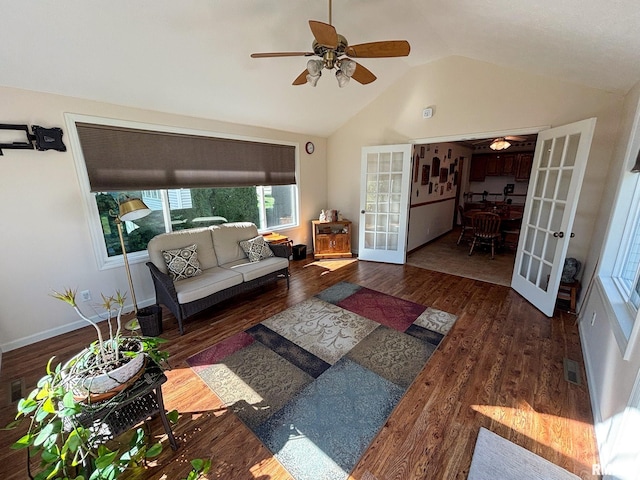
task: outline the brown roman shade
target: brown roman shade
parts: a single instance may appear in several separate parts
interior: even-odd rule
[[[265,185],[282,185],[295,184],[295,147],[290,146],[184,134],[179,134],[83,123],[76,123],[77,130],[85,161],[92,192],[105,191],[147,190],[173,188],[230,187]]]

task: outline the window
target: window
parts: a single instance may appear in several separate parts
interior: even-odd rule
[[[130,191],[122,192],[101,192],[94,195],[100,219],[107,257],[122,255],[114,214],[118,208],[117,200],[123,196],[140,197],[153,212],[149,215],[133,222],[123,222],[123,233],[127,254],[146,250],[147,242],[156,235],[163,232],[218,224],[227,222],[246,221],[255,223],[261,231],[297,226],[297,189],[295,185],[263,186],[255,187],[179,189]]]
[[[629,359],[634,346],[640,339],[640,263],[640,174],[632,172],[633,161],[639,156],[640,142],[640,103],[635,110],[633,121],[628,117],[629,135],[619,175],[615,203],[610,215],[608,228],[598,264],[595,286],[605,309],[615,338],[624,359]]]

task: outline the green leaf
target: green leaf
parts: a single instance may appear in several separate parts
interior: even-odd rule
[[[113,451],[115,452],[108,453],[104,455],[100,456],[96,459],[96,468],[101,469],[103,469],[112,464],[116,458],[118,453],[117,451]]]
[[[63,405],[68,408],[74,408],[76,407],[76,403],[74,399],[74,396],[72,391],[67,391],[63,398]]]
[[[11,430],[15,429],[18,425],[22,424],[22,419],[18,419],[11,422],[8,425],[1,429],[0,430]]]
[[[39,409],[41,410],[38,410],[35,416],[35,421],[38,423],[43,423],[44,419],[45,419],[49,416],[51,412],[49,412],[43,409]]]
[[[156,443],[149,448],[148,449],[146,453],[146,458],[152,458],[159,455],[162,451],[163,447],[160,443]]]
[[[174,424],[175,424],[178,422],[179,416],[179,412],[175,409],[174,409],[165,416],[169,419],[169,421]]]
[[[194,459],[190,462],[194,470],[199,471],[201,470],[204,464],[204,461],[201,459]]]
[[[36,394],[35,399],[38,400],[42,400],[48,397],[49,395],[49,382],[47,377],[43,377],[41,381],[47,378],[40,387],[40,389]]]
[[[65,455],[67,451],[76,452],[82,444],[82,440],[79,436],[77,430],[72,430],[62,448],[62,454]]]
[[[41,456],[42,460],[47,463],[52,463],[59,459],[60,457],[60,452],[57,450],[58,449],[54,447],[50,449],[46,449],[42,451]]]
[[[46,399],[42,405],[42,409],[46,412],[52,414],[56,412],[56,407],[53,402],[51,397],[50,397]]]
[[[51,479],[57,476],[55,475],[62,469],[62,465],[63,466],[61,461],[59,461],[54,465],[54,469],[51,472],[47,477],[47,479]]]
[[[29,433],[28,433],[22,437],[11,446],[11,449],[16,449],[14,450],[25,448],[29,446],[33,443],[34,435]]]
[[[54,435],[54,427],[53,423],[48,423],[50,424],[45,425],[38,434],[34,441],[34,445],[40,445],[44,443],[50,436]]]
[[[38,401],[37,403],[33,398],[29,398],[25,399],[21,399],[18,404],[17,409],[19,413],[26,414],[30,413],[36,409],[38,405]]]

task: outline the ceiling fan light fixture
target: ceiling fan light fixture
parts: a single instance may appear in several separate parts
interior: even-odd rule
[[[341,88],[345,86],[349,83],[350,77],[345,74],[342,70],[337,70],[336,73],[336,77],[339,87]]]
[[[319,60],[311,59],[307,62],[307,69],[310,75],[316,77],[320,77],[323,66],[323,61]]]
[[[503,150],[508,148],[512,145],[503,137],[499,137],[501,138],[497,138],[491,143],[490,148],[493,150]]]
[[[314,87],[316,86],[321,75],[321,73],[320,71],[317,75],[313,75],[309,74],[306,75],[307,83]]]
[[[348,77],[350,77],[354,74],[357,65],[356,62],[349,59],[343,59],[340,63],[339,67],[342,72]]]

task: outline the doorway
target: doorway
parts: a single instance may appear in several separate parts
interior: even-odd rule
[[[537,136],[537,132],[529,133],[518,132],[518,136],[501,135],[507,138],[510,144],[505,150],[493,150],[490,145],[499,136],[488,134],[485,138],[457,139],[452,141],[416,143],[414,158],[414,175],[412,187],[407,264],[506,286],[510,286],[515,260],[515,250],[519,228],[518,220],[522,218]],[[497,252],[494,259],[490,260],[490,250],[474,249],[473,256],[468,256],[471,236],[466,235],[460,240],[461,210],[492,210],[498,211],[506,217],[503,222],[504,230],[509,232],[507,246]],[[452,184],[442,183],[439,174],[443,168],[453,175],[449,179]],[[422,174],[426,168],[428,179]]]

